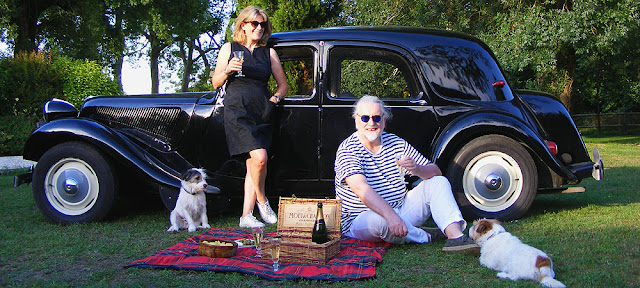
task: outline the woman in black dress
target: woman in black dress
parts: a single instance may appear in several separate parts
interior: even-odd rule
[[[234,42],[224,44],[219,51],[217,63],[212,79],[213,87],[218,88],[227,82],[224,104],[224,122],[228,147],[231,156],[241,155],[246,157],[247,172],[245,177],[243,211],[239,226],[245,228],[261,227],[265,225],[253,216],[253,210],[256,204],[263,220],[269,224],[277,223],[277,216],[270,206],[265,194],[265,181],[267,169],[267,150],[271,144],[272,124],[270,114],[274,106],[285,97],[288,87],[285,75],[275,49],[266,47],[266,43],[271,34],[272,26],[265,11],[255,6],[248,6],[240,12],[235,22],[233,37]],[[277,83],[277,90],[272,96],[267,88],[267,83],[272,74]],[[243,51],[244,58],[240,59],[234,55],[234,51]]]

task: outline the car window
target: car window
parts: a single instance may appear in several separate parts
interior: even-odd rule
[[[416,50],[419,59],[425,69],[428,80],[435,91],[442,96],[460,99],[489,101],[494,100],[509,100],[514,99],[508,86],[503,86],[494,87],[494,83],[505,80],[497,64],[488,51],[476,43],[461,39],[454,39],[442,37],[435,37],[432,45],[427,45]]]
[[[397,52],[376,47],[333,47],[330,51],[330,71],[329,76],[331,96],[338,98],[359,98],[365,95],[374,95],[384,99],[405,99],[417,95],[416,90],[417,85],[407,60]]]
[[[287,99],[307,99],[313,96],[314,78],[314,57],[315,51],[313,47],[307,46],[290,46],[286,47],[274,47],[279,57],[289,85],[289,89],[286,96]],[[269,83],[269,87],[270,91],[276,91],[277,86],[275,81],[272,77]]]

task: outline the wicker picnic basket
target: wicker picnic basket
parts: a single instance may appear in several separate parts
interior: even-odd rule
[[[280,197],[278,208],[278,214],[277,235],[282,239],[280,247],[280,261],[297,262],[312,264],[325,264],[332,258],[340,252],[340,222],[341,200],[331,199],[320,199],[298,198],[294,195],[292,198]],[[323,203],[323,210],[330,241],[322,244],[317,244],[311,241],[311,236],[317,212],[317,203]],[[270,259],[270,252],[271,248],[267,238],[262,242],[263,250],[263,257]]]

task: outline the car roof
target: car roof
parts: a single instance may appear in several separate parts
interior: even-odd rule
[[[478,43],[485,47],[485,44],[478,39],[470,35],[462,33],[446,30],[415,27],[391,26],[348,26],[344,27],[338,27],[320,28],[287,32],[280,32],[272,34],[269,41],[272,45],[280,42],[297,41],[359,41],[401,44],[401,46],[412,46],[411,42],[431,36],[436,36],[463,39]]]

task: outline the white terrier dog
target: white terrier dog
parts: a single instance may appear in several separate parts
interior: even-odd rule
[[[490,220],[485,219],[475,221],[469,231],[470,236],[481,248],[480,263],[485,267],[499,271],[497,277],[503,279],[509,279],[515,281],[519,279],[534,280],[546,287],[552,287],[557,288],[566,286],[562,283],[554,279],[555,275],[552,262],[548,255],[540,250],[523,243],[516,237],[506,231],[498,220]]]
[[[181,182],[181,187],[175,207],[170,216],[171,227],[166,232],[176,232],[187,227],[188,232],[193,232],[197,229],[209,229],[206,207],[206,201],[205,192],[207,188],[206,175],[203,169],[192,168],[186,171],[183,176]]]

